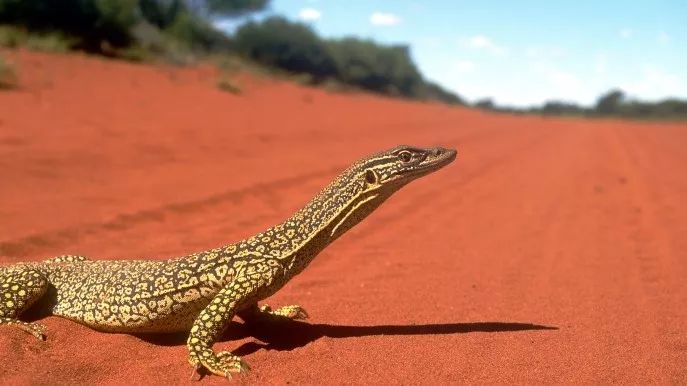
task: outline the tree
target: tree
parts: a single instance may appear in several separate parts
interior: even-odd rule
[[[581,115],[586,113],[585,108],[582,107],[572,102],[563,101],[559,101],[551,100],[553,101],[548,101],[539,109],[534,110],[539,110],[542,114],[549,115]]]
[[[595,112],[602,115],[610,115],[619,113],[625,98],[624,92],[618,89],[616,89],[608,92],[600,97],[597,101],[595,108]]]
[[[233,17],[241,16],[245,14],[262,10],[268,6],[270,0],[185,0],[188,6],[194,13],[206,13],[220,16]]]
[[[492,98],[484,98],[479,100],[474,103],[474,106],[483,109],[491,110],[495,109],[495,104]]]
[[[184,9],[183,0],[139,0],[139,6],[142,16],[149,22],[159,28],[166,28],[173,24],[177,19],[179,15]]]
[[[234,39],[236,49],[248,57],[265,64],[279,67],[289,71],[309,73],[319,79],[335,75],[335,68],[333,60],[323,42],[307,25],[291,22],[282,17],[271,17],[260,23],[251,22],[244,25],[236,32]]]
[[[12,24],[25,27],[29,30],[43,32],[56,30],[80,39],[82,47],[91,50],[99,50],[103,41],[115,46],[124,46],[130,44],[132,40],[130,29],[138,21],[138,0],[62,0],[58,1],[46,0],[0,0],[0,23]]]
[[[417,96],[424,84],[421,74],[411,59],[408,47],[403,45],[385,46],[377,44],[372,41],[353,38],[343,38],[345,39],[328,41],[327,45],[336,64],[338,76],[344,82],[360,86],[366,89],[385,93],[409,96]]]

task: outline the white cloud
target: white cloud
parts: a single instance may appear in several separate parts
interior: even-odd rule
[[[443,41],[441,38],[437,37],[427,36],[429,37],[419,37],[412,40],[412,44],[415,46],[434,48],[440,48],[442,45]]]
[[[576,76],[571,73],[557,69],[551,68],[546,71],[545,75],[548,82],[553,86],[563,91],[567,91],[567,93],[571,93],[573,91],[577,91],[582,87],[582,83]]]
[[[594,68],[595,72],[598,74],[604,74],[607,72],[608,60],[607,55],[603,53],[599,53],[601,54],[597,54],[595,61]]]
[[[507,54],[507,49],[494,43],[491,39],[483,35],[476,35],[471,37],[461,40],[462,45],[468,47],[476,49],[484,50],[495,56],[503,56]]]
[[[534,59],[540,60],[549,59],[559,59],[564,58],[568,56],[568,51],[564,48],[556,46],[534,46],[527,48],[525,53],[527,57]]]
[[[301,9],[298,15],[299,19],[306,21],[315,21],[320,19],[322,15],[322,14],[319,10],[312,8],[304,8],[302,9]]]
[[[670,96],[686,95],[687,90],[682,78],[675,74],[669,73],[653,65],[645,65],[642,71],[642,76],[636,80],[622,84],[620,88],[633,96],[643,99],[653,100],[660,99]]]
[[[634,31],[632,29],[628,28],[623,28],[619,30],[619,34],[621,38],[626,39],[630,38],[634,35]]]
[[[471,72],[475,69],[475,65],[474,62],[467,60],[459,60],[455,62],[454,67],[456,72],[461,73],[467,73]]]
[[[575,101],[579,103],[589,103],[595,99],[596,95],[590,84],[588,84],[589,80],[583,81],[576,75],[560,68],[543,62],[534,62],[531,67],[535,75],[538,79],[532,84],[539,85],[531,90],[522,90],[526,93],[533,93],[530,99],[539,99],[536,103],[541,103],[547,100],[556,100]]]
[[[370,17],[370,23],[377,26],[393,26],[401,23],[402,19],[398,16],[392,13],[374,12]]]
[[[664,31],[660,31],[658,35],[657,40],[659,43],[660,44],[664,46],[669,44],[671,40],[671,38],[669,34],[668,34]]]

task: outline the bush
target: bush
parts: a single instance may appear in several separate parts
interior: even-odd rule
[[[612,90],[601,96],[597,101],[595,109],[595,112],[602,115],[607,115],[616,114],[620,112],[621,105],[625,99],[625,94],[621,90]]]
[[[306,25],[289,21],[281,17],[272,17],[260,23],[252,22],[240,27],[234,37],[234,48],[240,53],[260,63],[281,68],[291,72],[309,75],[307,83],[321,83],[331,79],[336,79],[346,84],[377,92],[414,98],[439,100],[449,103],[463,103],[462,99],[434,84],[425,82],[412,60],[407,46],[389,46],[379,45],[371,41],[349,38],[338,40],[322,40]]]
[[[98,52],[103,41],[117,47],[125,46],[131,43],[130,28],[138,19],[138,0],[0,0],[0,23],[22,26],[33,32],[42,33],[58,31],[64,34],[78,39],[79,47]]]
[[[425,81],[424,85],[421,92],[419,96],[421,99],[430,100],[434,100],[443,102],[448,104],[465,105],[465,101],[459,96],[445,89],[436,83],[430,82]]]
[[[230,42],[227,36],[213,27],[210,23],[187,11],[183,11],[178,14],[175,21],[164,31],[165,34],[187,49],[199,52],[212,52],[229,51]]]
[[[560,101],[547,101],[539,110],[542,114],[547,115],[583,115],[587,113],[587,109],[584,108],[572,102]]]
[[[56,52],[67,52],[77,44],[77,40],[58,31],[45,32],[41,33],[28,32],[24,29],[8,26],[2,26],[0,29],[0,46],[12,48],[22,46],[41,51]]]
[[[497,109],[497,108],[492,98],[484,98],[479,100],[474,103],[474,106],[481,109],[489,110],[493,110]]]
[[[292,23],[281,17],[272,17],[260,23],[250,22],[238,29],[234,38],[234,42],[236,50],[249,58],[270,66],[276,66],[291,72],[309,73],[319,80],[336,75],[336,69],[332,58],[323,41],[307,26],[299,23]]]
[[[329,41],[328,46],[335,63],[338,77],[344,82],[356,85],[366,89],[395,95],[412,96],[417,96],[422,88],[423,80],[419,72],[410,58],[408,46],[382,46],[370,41],[353,38]]]
[[[173,24],[184,8],[181,0],[170,0],[166,1],[162,0],[139,0],[139,6],[141,14],[145,20],[160,29],[166,28]]]

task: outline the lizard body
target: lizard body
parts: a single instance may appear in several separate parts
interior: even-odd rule
[[[70,319],[100,331],[129,333],[190,331],[188,341],[189,361],[197,371],[203,366],[214,374],[225,376],[245,370],[246,366],[239,357],[227,352],[214,353],[212,346],[236,314],[247,322],[272,318],[304,318],[308,315],[300,306],[286,306],[272,311],[268,306],[258,307],[257,302],[273,294],[304,269],[320,251],[368,215],[397,190],[414,179],[440,169],[456,158],[456,150],[438,148],[424,149],[406,146],[400,146],[356,162],[327,186],[291,218],[261,233],[233,244],[178,258],[161,261],[133,260],[92,261],[82,256],[65,255],[41,262],[20,263],[0,268],[0,324],[19,327],[39,338],[44,338],[45,328],[39,324],[22,322],[17,317],[39,299],[52,314]]]

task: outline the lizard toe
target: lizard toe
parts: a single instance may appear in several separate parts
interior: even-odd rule
[[[215,355],[201,358],[200,360],[203,366],[210,372],[216,375],[222,376],[230,379],[233,373],[234,374],[246,373],[250,368],[240,357],[225,351],[224,352],[220,352]]]
[[[309,318],[308,314],[304,308],[298,305],[290,305],[284,306],[279,308],[274,314],[285,317],[295,320],[301,320]]]

